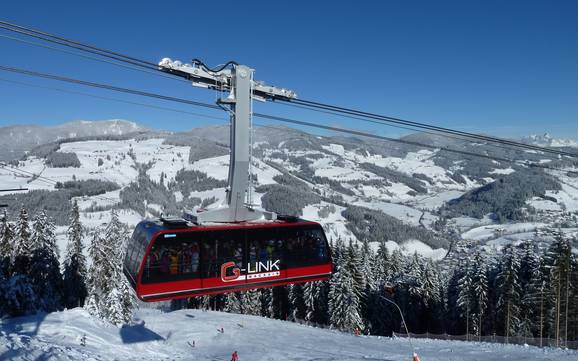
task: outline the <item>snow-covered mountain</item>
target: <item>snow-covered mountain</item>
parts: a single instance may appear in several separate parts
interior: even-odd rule
[[[574,148],[578,147],[578,140],[574,139],[569,139],[553,138],[549,133],[545,133],[541,135],[531,135],[522,139],[523,143],[531,144],[539,146],[554,147],[574,147]]]
[[[117,136],[132,133],[144,131],[148,129],[134,122],[118,119],[113,120],[93,121],[85,121],[81,120],[50,127],[46,127],[34,125],[17,125],[2,127],[0,129],[0,159],[5,160],[18,159],[27,151],[37,146],[62,139],[82,137],[113,135]]]
[[[252,169],[254,183],[253,202],[277,213],[299,215],[322,223],[331,239],[385,241],[390,248],[400,247],[407,253],[418,252],[436,259],[443,257],[453,240],[460,236],[494,248],[532,236],[537,228],[553,224],[570,232],[576,231],[576,215],[578,211],[578,169],[575,163],[530,151],[507,150],[488,145],[424,134],[412,134],[405,138],[415,142],[549,165],[562,170],[547,170],[528,168],[515,164],[449,153],[444,150],[330,135],[320,136],[282,127],[260,127],[255,130]],[[112,207],[120,208],[122,219],[132,226],[144,217],[171,214],[180,215],[184,209],[223,202],[228,171],[228,127],[207,127],[179,133],[167,133],[148,131],[134,123],[116,120],[103,122],[77,122],[51,128],[51,136],[41,137],[43,127],[31,131],[39,146],[28,149],[28,153],[0,171],[0,183],[4,188],[28,187],[28,194],[0,196],[0,201],[16,208],[22,203],[31,210],[47,208],[59,224],[66,224],[69,198],[79,199],[84,223],[90,227],[102,223]],[[16,134],[13,127],[0,128],[0,139],[7,139]],[[24,137],[22,130],[17,137]]]
[[[356,336],[332,330],[314,328],[285,321],[268,319],[259,317],[198,310],[184,310],[166,313],[155,310],[143,310],[136,312],[136,325],[117,328],[92,317],[84,310],[78,309],[11,319],[2,322],[0,336],[0,359],[17,361],[52,360],[229,360],[234,351],[238,352],[239,360],[374,360],[405,361],[411,359],[412,351],[407,339],[372,336]],[[568,361],[578,359],[578,352],[574,350],[552,349],[541,349],[536,347],[472,342],[423,339],[413,339],[413,345],[421,360],[434,361],[458,360],[467,361],[527,360],[532,361],[549,360]],[[216,331],[223,328],[223,333]]]

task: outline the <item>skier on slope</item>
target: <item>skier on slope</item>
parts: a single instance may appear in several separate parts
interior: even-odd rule
[[[237,351],[234,351],[232,354],[231,361],[238,361],[238,355]]]

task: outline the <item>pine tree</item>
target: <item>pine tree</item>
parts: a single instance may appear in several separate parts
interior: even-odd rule
[[[8,220],[6,211],[5,210],[2,219],[0,222],[0,271],[3,271],[5,277],[8,277],[12,260],[12,256],[14,252],[13,248],[13,244],[15,236],[13,226]]]
[[[520,264],[519,256],[517,251],[512,245],[504,247],[502,257],[500,261],[499,270],[496,281],[499,295],[498,300],[498,310],[500,314],[507,343],[510,336],[518,334],[520,327],[520,286],[518,277]]]
[[[67,233],[68,237],[68,241],[64,263],[63,279],[65,296],[64,303],[67,308],[82,307],[87,296],[86,275],[86,260],[83,251],[83,228],[80,222],[80,217],[78,205],[76,201],[74,201],[71,209],[69,225]]]
[[[330,282],[329,301],[329,310],[331,327],[344,331],[350,332],[363,329],[363,322],[360,313],[360,302],[355,279],[347,265],[347,257],[340,257],[337,269]]]
[[[272,318],[274,317],[273,302],[273,292],[272,288],[264,288],[260,290],[261,315],[261,316],[265,317]]]
[[[407,269],[405,273],[408,279],[408,290],[411,297],[415,300],[424,300],[423,287],[424,271],[422,265],[424,260],[415,252],[411,259],[411,261],[408,265]]]
[[[466,336],[469,337],[470,333],[470,329],[471,315],[475,298],[475,294],[472,277],[473,275],[471,263],[468,260],[462,268],[455,271],[459,274],[457,284],[457,305],[460,311],[460,316],[466,320]]]
[[[546,267],[549,272],[549,294],[554,303],[549,316],[549,327],[554,333],[554,337],[557,341],[557,347],[562,339],[567,340],[569,322],[571,318],[570,312],[572,299],[571,295],[572,289],[572,267],[573,261],[572,248],[570,239],[559,230],[550,232],[554,237],[554,241],[549,248],[546,254],[545,259]]]
[[[30,260],[30,267],[29,276],[37,297],[40,309],[47,312],[55,311],[62,308],[63,286],[57,247],[55,236],[55,226],[48,218],[44,210],[36,215],[34,222],[33,231],[31,235],[32,252],[32,256]]]
[[[365,286],[364,293],[377,288],[376,279],[374,271],[375,257],[373,250],[371,249],[367,240],[362,241],[362,246],[359,258],[361,263],[357,265],[363,275]]]
[[[352,276],[354,289],[357,295],[360,302],[363,302],[364,295],[367,282],[365,275],[361,267],[362,263],[362,257],[356,244],[355,246],[351,240],[350,242],[345,255],[345,267],[347,267],[350,275]]]
[[[382,285],[391,279],[391,265],[390,254],[385,243],[386,242],[380,242],[377,252],[375,260],[374,267],[373,271],[375,275],[375,283],[378,285]]]
[[[239,314],[243,314],[243,303],[242,296],[240,292],[231,292],[226,294],[225,309],[224,309],[226,312]]]
[[[481,338],[482,332],[482,320],[486,312],[488,305],[488,297],[489,285],[488,278],[487,261],[482,253],[481,249],[478,249],[475,253],[473,258],[472,277],[473,305],[472,312],[474,332]]]
[[[402,273],[405,256],[403,254],[400,249],[395,249],[391,254],[391,258],[389,270],[389,275],[390,273],[389,279],[390,281],[396,278]]]
[[[13,268],[12,273],[16,273],[24,275],[28,274],[29,272],[30,259],[32,255],[32,246],[31,233],[29,225],[28,214],[25,208],[23,206],[20,211],[18,220],[17,222],[15,240],[15,246],[13,250]]]
[[[290,318],[293,320],[304,320],[306,315],[307,310],[305,305],[303,285],[299,284],[294,284],[289,287],[289,301],[291,308],[291,313]]]
[[[519,274],[521,293],[520,314],[521,312],[521,329],[523,336],[529,337],[540,336],[542,332],[544,296],[544,276],[543,269],[540,258],[537,252],[537,248],[534,242],[529,240],[521,243],[521,249],[520,272]]]
[[[312,322],[315,317],[316,306],[315,308],[315,288],[318,282],[309,282],[304,284],[303,289],[303,299],[305,307],[305,315],[304,320],[307,322]]]
[[[105,243],[101,233],[102,227],[94,229],[91,236],[91,242],[89,248],[89,256],[92,262],[88,274],[87,282],[88,288],[88,297],[85,304],[85,308],[92,314],[100,318],[104,318],[105,312],[101,310],[101,306],[104,300],[105,295],[110,291],[110,284],[111,274],[106,257],[111,253],[110,246]]]
[[[244,314],[259,316],[260,314],[260,292],[257,290],[251,290],[244,292],[242,298],[244,302],[243,307]]]
[[[119,220],[117,213],[113,210],[110,222],[94,232],[89,250],[89,254],[92,260],[88,281],[89,288],[88,297],[85,307],[93,314],[114,324],[119,325],[130,321],[132,314],[132,310],[135,306],[128,283],[122,272],[123,244],[127,234],[126,228]]]

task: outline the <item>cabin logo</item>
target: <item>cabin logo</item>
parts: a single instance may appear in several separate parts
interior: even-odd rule
[[[235,262],[226,262],[221,265],[221,280],[224,282],[229,282],[245,280],[253,280],[280,276],[280,260],[271,261],[270,259],[265,262],[252,262],[247,264],[247,268],[241,269],[237,266]],[[240,274],[245,272],[248,274]]]

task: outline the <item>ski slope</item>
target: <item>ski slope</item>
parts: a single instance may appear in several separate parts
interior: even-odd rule
[[[136,315],[136,326],[117,328],[91,317],[81,308],[56,313],[2,320],[0,335],[0,360],[230,360],[231,352],[238,351],[240,361],[277,360],[371,360],[406,361],[411,360],[409,344],[406,339],[395,339],[380,337],[356,336],[335,331],[315,328],[278,320],[271,320],[259,317],[193,310],[184,310],[167,313],[149,309],[138,311]],[[470,361],[525,360],[531,361],[556,360],[561,361],[578,359],[578,351],[468,342],[429,340],[414,340],[414,346],[422,361],[447,361],[451,360]],[[86,346],[81,345],[82,336],[86,334]],[[217,332],[222,326],[224,333]]]

